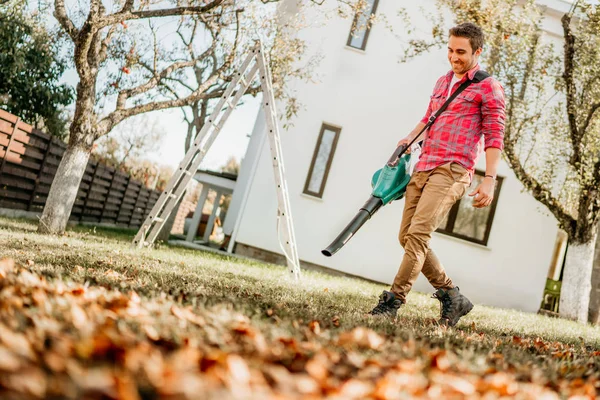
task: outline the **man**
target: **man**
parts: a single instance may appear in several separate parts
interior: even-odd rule
[[[406,302],[406,297],[421,271],[437,291],[434,295],[441,303],[441,324],[453,326],[473,308],[473,304],[463,295],[447,275],[443,266],[429,247],[432,232],[437,229],[453,205],[463,197],[473,178],[475,164],[483,149],[486,154],[486,172],[482,183],[469,195],[474,196],[473,207],[482,208],[491,205],[494,195],[496,172],[503,146],[505,110],[504,92],[499,82],[490,77],[478,82],[473,82],[453,100],[426,133],[420,158],[415,167],[405,194],[405,206],[398,240],[405,251],[401,264],[390,291],[383,291],[379,299],[379,303],[369,314],[395,317],[399,308]],[[449,30],[448,57],[452,70],[437,81],[425,116],[408,136],[399,141],[398,145],[409,144],[425,126],[428,120],[446,101],[457,88],[468,79],[472,81],[479,68],[478,60],[482,51],[484,36],[480,27],[472,23],[463,23]]]

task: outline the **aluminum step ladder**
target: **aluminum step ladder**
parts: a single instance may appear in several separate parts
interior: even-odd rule
[[[133,245],[139,248],[151,247],[168,218],[182,196],[188,184],[228,118],[258,73],[263,93],[263,105],[265,113],[278,200],[277,227],[281,248],[286,258],[289,271],[295,279],[300,279],[300,270],[292,217],[284,168],[271,75],[262,43],[257,42],[237,72],[217,105],[169,181],[133,240]]]

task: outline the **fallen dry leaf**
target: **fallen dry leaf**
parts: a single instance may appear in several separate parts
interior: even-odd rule
[[[339,316],[335,316],[332,318],[332,322],[335,327],[339,327],[340,325],[340,318]]]
[[[0,371],[5,372],[14,372],[20,369],[21,365],[21,362],[19,357],[13,353],[7,348],[3,346],[0,346]]]
[[[248,384],[250,380],[251,374],[246,362],[238,355],[231,355],[227,357],[226,363],[228,370],[232,377],[233,381],[239,384]]]
[[[363,399],[367,397],[373,391],[374,387],[372,383],[363,381],[356,379],[350,379],[342,384],[339,391],[339,396],[350,399]]]
[[[311,321],[309,324],[309,329],[314,333],[317,335],[320,335],[321,331],[319,322],[317,321]]]
[[[342,333],[339,337],[338,343],[342,346],[352,346],[354,345],[375,350],[381,347],[385,341],[385,339],[372,330],[367,328],[361,327],[357,327],[351,331]]]
[[[32,347],[25,335],[20,333],[14,332],[4,325],[0,323],[0,343],[4,344],[8,348],[13,352],[26,358],[33,361],[36,357]]]
[[[184,320],[200,326],[205,325],[205,320],[199,316],[195,314],[188,308],[183,308],[173,305],[171,308],[171,312],[176,316],[182,320]]]

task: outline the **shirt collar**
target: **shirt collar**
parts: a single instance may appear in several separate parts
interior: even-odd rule
[[[477,63],[474,67],[469,70],[458,82],[462,83],[466,80],[465,77],[468,77],[469,80],[472,80],[477,71],[480,69],[480,65]],[[447,83],[450,83],[454,74],[455,73],[451,70],[447,73],[446,77]]]

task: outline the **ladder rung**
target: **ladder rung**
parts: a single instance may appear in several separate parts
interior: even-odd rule
[[[240,82],[244,85],[242,86],[247,86],[248,84],[247,80],[246,80],[245,76],[242,75],[240,79]]]
[[[155,222],[159,222],[159,223],[164,221],[164,219],[162,218],[154,218],[153,221]]]
[[[172,193],[167,196],[170,198],[175,199],[178,197],[174,194]]]
[[[186,170],[182,172],[184,173],[182,174],[184,174],[188,176],[192,175],[192,173],[190,171]]]

